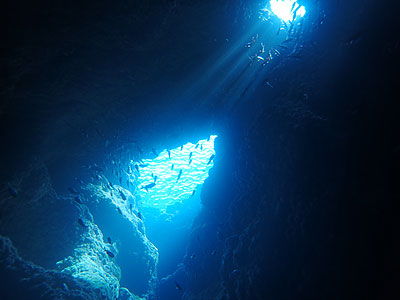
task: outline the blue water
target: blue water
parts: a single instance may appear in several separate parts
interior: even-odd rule
[[[215,154],[214,143],[215,135],[211,135],[209,139],[205,140],[200,140],[196,144],[188,143],[177,148],[169,150],[163,150],[155,159],[145,159],[138,163],[132,162],[131,168],[138,164],[139,172],[133,172],[130,177],[132,182],[136,185],[135,194],[139,199],[138,201],[141,208],[156,207],[160,212],[165,213],[168,207],[179,202],[189,201],[194,191],[194,194],[198,186],[201,185],[208,176],[208,172],[213,166],[213,160],[209,160]],[[155,186],[146,190],[144,186],[155,183]]]
[[[136,193],[137,201],[145,219],[147,237],[159,249],[158,276],[161,278],[170,274],[176,269],[177,264],[181,262],[186,252],[193,221],[201,209],[201,201],[200,197],[202,184],[207,179],[209,170],[214,166],[214,161],[209,159],[215,155],[214,142],[216,135],[211,135],[208,139],[200,140],[196,144],[188,143],[174,149],[162,151],[155,159],[142,159],[141,164],[147,167],[139,167],[139,174],[135,172],[132,177],[136,177]],[[156,186],[147,190],[141,187],[153,182],[156,175]],[[180,170],[183,171],[178,181]]]
[[[374,262],[390,250],[376,248],[390,244],[383,240],[387,218],[381,220],[382,198],[388,181],[384,177],[386,166],[399,153],[398,140],[388,142],[387,134],[396,123],[396,111],[383,114],[394,81],[400,42],[393,32],[397,28],[396,9],[384,1],[346,1],[265,0],[261,1],[132,1],[87,3],[79,6],[65,5],[63,0],[23,5],[19,0],[4,11],[6,33],[3,40],[1,61],[8,78],[0,82],[3,101],[0,114],[2,143],[0,175],[0,266],[6,267],[0,271],[0,299],[24,299],[13,294],[29,296],[33,299],[71,299],[82,292],[82,299],[155,300],[198,299],[316,299],[354,297],[362,290],[372,296],[368,283],[386,278],[386,267]]]
[[[128,166],[125,173],[129,185],[112,184],[106,175],[98,175],[97,180],[83,187],[86,192],[86,197],[91,199],[89,204],[73,202],[79,212],[80,217],[78,229],[82,231],[80,241],[71,255],[57,263],[58,268],[63,272],[92,283],[103,297],[113,299],[117,297],[121,287],[129,287],[133,293],[147,297],[154,292],[158,280],[173,273],[187,253],[189,239],[194,219],[201,212],[201,187],[214,164],[213,159],[216,154],[214,148],[215,134],[194,144],[188,143],[174,149],[161,151],[155,158],[123,162],[123,158],[119,163]]]

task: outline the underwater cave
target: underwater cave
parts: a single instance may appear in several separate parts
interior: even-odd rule
[[[86,1],[79,4],[58,0],[33,2],[18,0],[6,2],[1,11],[0,84],[0,299],[85,300],[141,300],[398,299],[400,278],[398,224],[393,199],[399,199],[395,177],[390,174],[400,161],[397,129],[398,115],[400,50],[398,5],[396,1],[261,0],[240,0]]]

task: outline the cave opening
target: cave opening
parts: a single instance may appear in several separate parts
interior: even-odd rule
[[[192,255],[188,250],[194,219],[200,214],[202,207],[200,196],[202,186],[214,164],[215,151],[213,144],[218,135],[211,135],[194,143],[187,143],[175,148],[158,152],[154,149],[142,154],[149,158],[140,159],[137,155],[133,160],[128,151],[124,154],[118,153],[103,168],[96,164],[92,165],[90,169],[95,171],[92,181],[84,187],[80,196],[76,196],[73,202],[77,209],[79,217],[76,225],[80,236],[80,241],[76,244],[73,255],[57,262],[59,269],[73,276],[90,282],[101,290],[103,296],[115,298],[121,290],[146,298],[155,293],[158,281],[173,274],[185,258]]]
[[[158,271],[159,278],[169,275],[174,271],[185,255],[191,231],[191,227],[194,219],[199,213],[202,207],[200,196],[202,185],[207,178],[209,170],[214,166],[213,160],[215,155],[214,142],[216,135],[212,135],[205,139],[200,140],[196,143],[188,143],[173,149],[166,149],[159,153],[153,153],[156,157],[149,159],[143,159],[136,163],[131,160],[129,179],[133,184],[132,193],[136,199],[137,210],[141,215],[145,224],[147,237],[157,248],[159,252]]]
[[[398,247],[392,190],[397,192],[391,174],[400,153],[400,147],[395,130],[400,112],[395,108],[400,52],[398,1],[341,1],[279,0],[239,1],[99,1],[75,5],[67,1],[9,2],[4,10],[1,64],[6,72],[1,84],[0,124],[2,140],[0,170],[0,299],[130,300],[281,299],[366,299],[397,294]]]
[[[269,3],[271,11],[284,22],[294,22],[296,18],[302,18],[306,14],[306,10],[304,6],[299,4],[296,0],[271,0]]]

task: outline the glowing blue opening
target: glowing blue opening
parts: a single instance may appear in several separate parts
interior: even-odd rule
[[[135,172],[137,189],[136,194],[142,207],[155,207],[164,213],[168,206],[187,199],[189,201],[195,193],[197,186],[201,185],[208,176],[208,172],[213,166],[213,159],[215,155],[214,146],[214,141],[217,135],[211,135],[209,139],[205,140],[200,140],[196,144],[188,143],[180,147],[170,150],[164,150],[155,159],[145,159],[140,163],[136,164],[139,172]]]
[[[297,2],[297,0],[270,0],[271,11],[283,21],[286,22],[291,21],[297,17],[304,17],[306,10],[304,6],[300,6]]]

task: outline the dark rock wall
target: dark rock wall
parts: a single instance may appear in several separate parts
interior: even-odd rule
[[[398,40],[385,29],[390,16],[390,6],[368,2],[350,11],[340,10],[340,4],[325,4],[326,22],[331,22],[331,26],[319,26],[306,41],[302,62],[283,62],[269,77],[280,79],[278,92],[274,95],[260,88],[250,97],[254,109],[243,106],[238,116],[227,126],[231,136],[222,136],[216,143],[216,165],[203,189],[202,197],[205,208],[205,215],[200,216],[193,232],[212,241],[204,247],[193,237],[188,253],[194,249],[199,253],[197,262],[185,261],[187,291],[182,292],[182,299],[383,299],[396,292],[394,283],[399,281],[398,262],[392,255],[393,249],[398,249],[392,212],[392,191],[390,172],[398,153],[393,131],[397,123],[395,115],[398,110],[392,101],[399,95],[394,88],[399,56]]]
[[[73,197],[62,197],[57,194],[54,189],[47,169],[43,162],[37,161],[31,165],[27,165],[25,170],[20,173],[18,177],[14,177],[10,184],[17,193],[15,197],[9,193],[7,185],[3,183],[1,194],[1,215],[0,222],[1,234],[11,238],[15,247],[17,247],[19,253],[23,258],[43,267],[55,269],[57,261],[61,260],[72,253],[82,231],[77,222],[79,216],[79,212],[74,205]]]
[[[398,11],[395,1],[302,1],[318,8],[311,16],[302,45],[301,59],[280,59],[267,73],[259,72],[273,82],[273,89],[260,82],[233,105],[223,92],[203,97],[208,92],[207,86],[199,95],[191,94],[191,87],[231,45],[225,39],[238,40],[246,31],[261,4],[238,1],[175,1],[106,3],[102,2],[72,6],[62,1],[48,1],[27,5],[23,1],[8,3],[2,13],[4,44],[1,48],[1,66],[6,76],[1,81],[0,132],[1,138],[1,234],[10,236],[23,257],[47,268],[77,232],[54,227],[58,218],[77,219],[69,212],[70,199],[57,198],[52,189],[63,194],[69,185],[75,184],[74,177],[86,180],[92,175],[86,167],[94,162],[104,161],[123,144],[135,147],[133,157],[148,156],[151,148],[175,148],[180,143],[217,133],[215,165],[201,195],[205,209],[195,221],[187,255],[176,273],[160,283],[160,299],[168,300],[168,295],[185,299],[388,299],[398,283],[398,252],[391,189],[396,182],[388,173],[398,167],[399,146],[396,134],[398,109],[395,103],[400,97],[396,87],[399,67]],[[21,279],[34,275],[15,272],[4,284],[21,289]],[[45,165],[45,171],[26,171],[37,158]],[[179,279],[183,290],[168,294],[175,277]],[[18,189],[19,195],[15,200],[7,190],[7,182]],[[46,186],[46,193],[36,196],[42,185]],[[53,241],[43,252],[44,240]],[[38,286],[38,293],[47,289]]]

